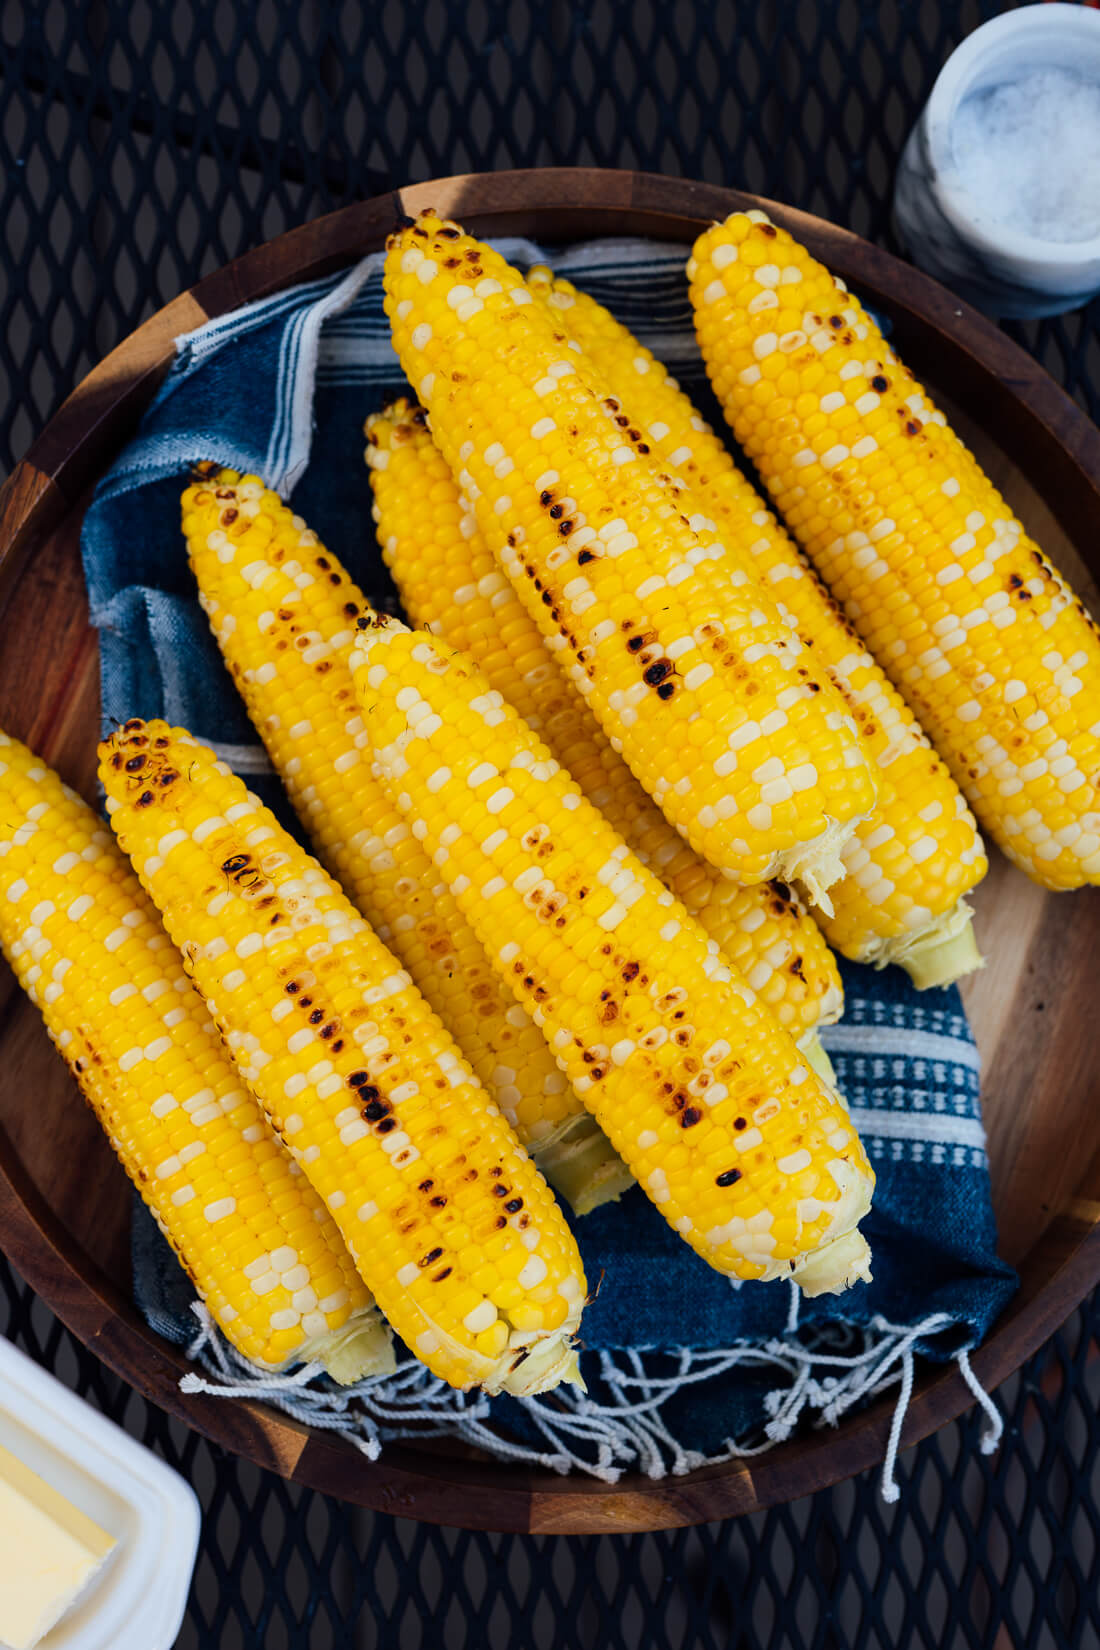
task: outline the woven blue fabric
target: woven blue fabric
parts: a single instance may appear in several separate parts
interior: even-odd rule
[[[84,521],[83,552],[93,622],[100,631],[104,728],[134,715],[167,717],[214,746],[293,830],[296,824],[233,689],[195,598],[179,527],[179,497],[190,462],[205,458],[255,472],[283,492],[373,598],[391,607],[395,600],[374,539],[362,435],[363,418],[403,384],[381,306],[380,259],[374,255],[352,270],[254,305],[180,340],[175,364],[134,438],[100,486]],[[917,1349],[943,1359],[980,1340],[1015,1288],[1015,1274],[998,1260],[978,1096],[978,1061],[957,990],[916,994],[903,973],[845,965],[846,1018],[822,1035],[878,1175],[874,1209],[865,1227],[874,1255],[874,1283],[803,1303],[795,1331],[788,1284],[733,1286],[694,1256],[637,1190],[576,1224],[590,1285],[600,1292],[585,1314],[586,1375],[599,1393],[598,1348],[716,1349],[812,1336],[830,1326],[907,1328],[938,1314],[936,1331],[918,1339]],[[521,241],[501,241],[501,250],[518,262],[548,261],[611,307],[667,364],[720,429],[694,341],[680,249],[643,242],[597,241],[557,254]],[[704,1453],[760,1422],[770,1378],[749,1370],[697,1388],[664,1410],[664,1420]],[[148,1217],[134,1224],[135,1283],[138,1300],[153,1327],[183,1342],[193,1334],[189,1287]],[[520,1438],[531,1432],[521,1403],[502,1399],[493,1409]]]

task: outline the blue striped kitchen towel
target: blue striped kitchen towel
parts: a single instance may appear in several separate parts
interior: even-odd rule
[[[373,1456],[388,1437],[450,1431],[501,1455],[614,1478],[628,1468],[660,1475],[773,1444],[804,1417],[829,1422],[890,1383],[900,1383],[899,1425],[916,1355],[956,1360],[977,1393],[967,1358],[1016,1288],[1014,1273],[998,1259],[979,1101],[979,1060],[956,990],[917,995],[902,972],[845,965],[846,1018],[823,1036],[878,1175],[874,1209],[865,1227],[874,1252],[874,1283],[805,1302],[788,1283],[731,1285],[689,1251],[637,1189],[577,1224],[589,1280],[603,1284],[585,1314],[583,1368],[590,1390],[522,1400],[455,1394],[409,1359],[395,1375],[338,1392],[315,1372],[275,1379],[243,1364],[192,1305],[188,1283],[140,1205],[134,1228],[134,1290],[151,1325],[192,1350],[208,1374],[186,1379],[210,1392],[261,1396],[305,1420],[345,1432]],[[206,458],[259,474],[288,497],[372,597],[388,606],[394,598],[374,540],[361,428],[366,414],[403,386],[382,308],[380,256],[372,255],[352,269],[244,308],[178,340],[176,361],[135,436],[100,485],[84,522],[83,551],[93,622],[100,630],[104,729],[133,715],[167,717],[211,744],[295,828],[198,608],[179,527],[179,496],[191,463]],[[720,429],[695,344],[680,247],[615,238],[555,251],[514,239],[497,243],[516,262],[548,261],[610,307],[663,359]]]

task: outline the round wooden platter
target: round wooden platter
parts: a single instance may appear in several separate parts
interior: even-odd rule
[[[483,234],[522,233],[553,241],[612,234],[642,234],[687,244],[708,221],[760,204],[893,321],[896,348],[947,405],[1018,512],[1088,601],[1095,603],[1100,511],[1100,434],[1039,368],[991,325],[929,279],[852,235],[804,214],[730,190],[627,172],[547,170],[449,178],[356,205],[278,238],[198,284],[147,322],[97,368],[63,406],[0,493],[0,725],[27,741],[91,798],[98,719],[97,646],[88,624],[79,553],[80,520],[88,490],[127,439],[169,365],[175,337],[250,300],[327,272],[380,246],[396,217],[432,205]],[[798,1437],[763,1456],[659,1482],[633,1475],[615,1485],[528,1471],[457,1451],[391,1445],[377,1463],[260,1405],[184,1395],[177,1388],[187,1360],[147,1329],[129,1298],[129,1189],[94,1120],[5,966],[0,983],[0,1248],[74,1332],[142,1393],[219,1443],[294,1480],[387,1512],[469,1527],[540,1532],[614,1532],[671,1527],[730,1516],[808,1493],[881,1460],[893,1407],[889,1399],[833,1429]],[[1048,1337],[1100,1277],[1100,1043],[1089,1021],[1094,999],[1089,967],[1100,944],[1100,898],[1095,891],[1049,896],[997,857],[976,898],[977,930],[989,964],[964,990],[983,1060],[983,1096],[1002,1253],[1021,1269],[1022,1289],[972,1362],[979,1379],[992,1388]],[[928,1367],[917,1382],[901,1441],[910,1445],[968,1407],[972,1397],[955,1371]]]

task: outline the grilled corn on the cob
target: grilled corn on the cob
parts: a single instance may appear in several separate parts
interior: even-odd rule
[[[254,1096],[243,1085],[152,905],[118,846],[93,811],[26,747],[0,733],[0,944],[123,1164],[228,1340],[246,1357],[273,1368],[317,1358],[338,1380],[351,1381],[393,1366],[389,1337],[326,1208],[274,1137]]]
[[[838,850],[874,803],[874,784],[855,726],[831,685],[816,678],[810,659],[766,594],[726,560],[713,532],[694,532],[650,465],[628,444],[587,381],[581,357],[533,301],[519,274],[494,251],[428,213],[390,238],[385,268],[386,305],[400,362],[431,414],[433,433],[522,597],[637,778],[701,855],[739,881],[752,883],[777,874],[821,893],[840,873]]]
[[[477,662],[490,684],[518,711],[638,856],[681,899],[784,1027],[801,1043],[813,1038],[816,1028],[839,1019],[844,1001],[838,971],[820,931],[789,888],[772,882],[742,888],[710,867],[679,837],[611,747],[571,682],[554,665],[539,631],[503,574],[429,433],[424,410],[402,400],[366,420],[367,456],[375,497],[374,512],[384,556],[412,623],[432,630]],[[825,1058],[815,1041],[814,1058]]]
[[[1100,878],[1100,639],[1088,615],[854,297],[784,231],[756,213],[737,214],[699,237],[689,268],[699,336],[717,396],[784,517],[877,659],[912,706],[988,832],[1019,867],[1050,888],[1071,888]]]
[[[337,1222],[353,1258],[393,1327],[423,1362],[451,1385],[521,1392],[541,1390],[575,1374],[574,1335],[586,1289],[576,1245],[547,1186],[411,982],[330,878],[212,753],[180,729],[134,719],[102,745],[100,769],[113,827],[164,918],[242,1073]]]
[[[919,986],[946,984],[980,964],[963,896],[979,882],[988,866],[975,823],[962,796],[907,705],[856,636],[850,624],[719,440],[660,362],[600,304],[541,265],[528,272],[527,284],[577,341],[612,394],[605,403],[631,438],[644,442],[683,488],[688,516],[701,512],[713,519],[731,553],[768,588],[848,702],[874,762],[879,795],[873,815],[859,825],[841,852],[847,875],[831,889],[832,915],[820,915],[825,934],[842,953],[861,962],[902,962]]]
[[[544,1172],[581,1214],[618,1195],[630,1184],[630,1175],[566,1083],[537,1027],[503,987],[476,936],[376,775],[352,687],[350,662],[355,619],[372,609],[337,560],[274,493],[255,478],[223,470],[192,484],[183,495],[183,528],[204,609],[243,699],[322,861],[407,970]]]
[[[844,1106],[744,985],[736,981],[701,928],[634,856],[527,726],[468,660],[428,635],[382,619],[360,637],[356,684],[375,748],[399,804],[429,848],[507,980],[546,1031],[568,1076],[665,1218],[705,1260],[720,1270],[747,1278],[793,1276],[810,1292],[841,1288],[867,1272],[869,1253],[857,1225],[869,1206],[873,1176]]]

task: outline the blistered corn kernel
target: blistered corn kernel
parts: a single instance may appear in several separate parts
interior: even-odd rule
[[[371,738],[398,804],[432,852],[507,981],[543,1027],[567,1075],[666,1220],[711,1266],[747,1279],[790,1276],[815,1266],[814,1288],[839,1288],[866,1271],[868,1254],[856,1226],[869,1205],[873,1176],[845,1108],[684,909],[630,851],[526,725],[468,660],[431,636],[384,620],[361,635],[355,677],[361,704],[372,703]]]
[[[88,806],[24,746],[0,733],[0,943],[122,1163],[222,1332],[244,1356],[269,1367],[325,1354],[325,1340],[336,1331],[357,1345],[339,1364],[340,1379],[356,1379],[392,1362],[384,1329],[322,1200],[297,1172],[225,1051],[151,903],[110,832]]]
[[[561,1076],[540,1032],[501,985],[477,939],[420,843],[413,836],[374,773],[367,733],[352,688],[349,661],[356,618],[373,610],[338,560],[259,478],[212,471],[182,495],[183,528],[202,604],[249,713],[324,864],[404,966],[539,1165],[581,1211],[622,1193],[630,1178]]]
[[[428,214],[391,238],[385,268],[386,304],[401,365],[430,413],[433,433],[514,584],[612,741],[649,794],[705,858],[743,883],[785,874],[822,891],[841,871],[836,851],[874,802],[874,783],[851,717],[765,593],[723,560],[723,545],[709,528],[694,530],[646,457],[636,451],[592,389],[578,348],[535,306],[518,273],[491,249]]]
[[[714,870],[676,832],[613,749],[573,684],[557,667],[537,627],[503,573],[430,434],[424,411],[403,400],[367,420],[367,453],[375,499],[374,514],[384,556],[412,623],[431,629],[477,662],[490,684],[517,710],[646,865],[683,901],[722,950],[738,966],[786,1029],[799,1039],[840,1017],[844,1000],[837,969],[820,930],[789,887],[771,882],[742,887]]]
[[[834,913],[819,916],[828,939],[845,955],[863,962],[903,961],[924,982],[941,984],[978,963],[977,949],[959,943],[969,918],[958,902],[984,876],[987,862],[973,817],[915,717],[724,446],[662,364],[598,302],[541,266],[528,273],[528,286],[570,330],[611,392],[605,404],[646,443],[680,489],[689,518],[700,514],[714,521],[739,565],[759,577],[789,616],[848,704],[875,765],[879,799],[871,817],[859,824],[840,855],[848,874],[829,891]],[[832,405],[827,394],[813,403],[826,411]],[[936,966],[945,961],[945,944],[951,948],[951,966]],[[703,281],[709,265],[696,272],[696,282]]]
[[[692,292],[699,338],[716,393],[736,434],[770,490],[776,505],[872,653],[910,704],[986,829],[1010,859],[1045,886],[1068,889],[1100,878],[1100,647],[1095,624],[922,389],[890,349],[869,312],[783,229],[737,214],[700,237],[693,254]],[[778,289],[766,288],[760,274],[763,251],[782,275]],[[779,293],[776,307],[760,308],[765,289]]]
[[[538,1391],[572,1375],[584,1280],[576,1245],[546,1184],[410,980],[334,882],[212,753],[182,730],[134,719],[102,745],[100,771],[115,832],[155,900],[245,1079],[258,1095],[273,1125],[329,1210],[387,1318],[411,1350],[440,1377],[458,1387]],[[505,1307],[515,1299],[532,1308],[537,1327],[511,1329],[507,1351],[496,1361],[485,1357],[454,1308],[475,1281],[486,1301]],[[473,1233],[477,1269],[475,1280],[464,1256]],[[520,1255],[529,1269],[511,1281]]]

